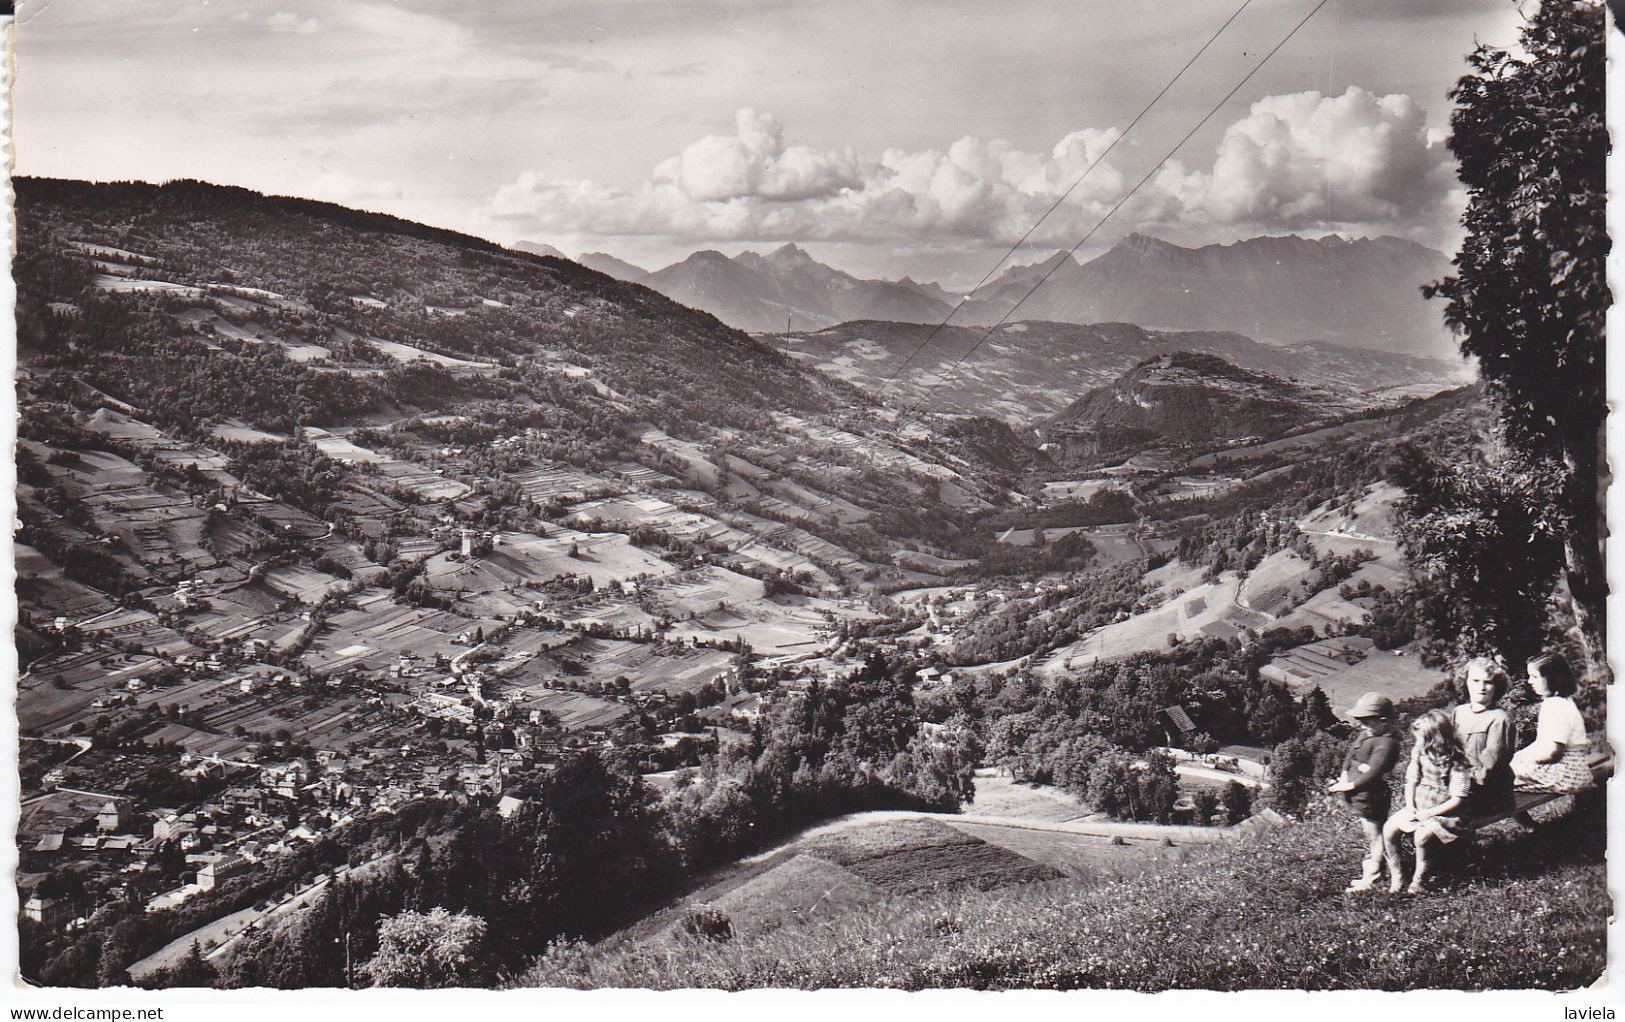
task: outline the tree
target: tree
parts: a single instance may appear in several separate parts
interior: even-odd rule
[[[1195,810],[1195,822],[1199,825],[1206,826],[1211,824],[1218,811],[1220,804],[1220,798],[1210,790],[1202,790],[1195,793],[1193,799]]]
[[[1232,780],[1225,788],[1222,799],[1228,822],[1232,825],[1240,823],[1251,814],[1254,797],[1253,790],[1237,781]]]
[[[452,914],[443,908],[436,908],[427,913],[405,911],[381,921],[378,930],[378,950],[362,968],[377,986],[431,988],[477,985],[487,978],[487,967],[483,957],[486,925],[483,919],[463,913]]]
[[[208,987],[213,986],[218,977],[217,970],[204,958],[198,941],[194,940],[189,947],[185,956],[169,970],[163,986],[168,987]]]
[[[1131,756],[1120,752],[1100,754],[1089,774],[1088,800],[1096,809],[1118,818],[1166,823],[1172,818],[1173,806],[1178,794],[1177,779],[1171,758],[1161,753],[1151,753],[1143,765],[1135,763]]]
[[[127,986],[131,983],[127,968],[132,956],[124,926],[116,928],[102,946],[96,969],[96,986],[102,987]]]
[[[1272,756],[1269,771],[1270,788],[1269,797],[1270,804],[1280,811],[1294,814],[1302,811],[1313,791],[1315,770],[1314,752],[1307,742],[1297,738],[1291,738],[1277,745]]]
[[[1321,687],[1317,685],[1305,694],[1301,702],[1298,719],[1300,735],[1307,737],[1331,727],[1336,721],[1328,699]]]
[[[1607,130],[1604,119],[1605,9],[1600,0],[1542,3],[1521,34],[1524,57],[1481,44],[1470,56],[1471,70],[1450,94],[1457,104],[1448,141],[1470,199],[1462,221],[1467,234],[1455,259],[1456,273],[1424,291],[1448,300],[1445,319],[1461,336],[1462,351],[1477,358],[1485,381],[1499,399],[1499,416],[1507,441],[1558,477],[1536,509],[1536,531],[1562,538],[1561,554],[1551,569],[1563,574],[1580,633],[1596,651],[1604,620],[1600,493],[1604,419],[1604,317],[1611,301],[1603,264],[1610,245],[1605,226]],[[1480,538],[1468,533],[1459,541],[1470,544]]]
[[[1564,542],[1551,520],[1553,494],[1563,486],[1561,467],[1550,459],[1532,458],[1503,438],[1491,436],[1476,449],[1436,456],[1414,449],[1402,450],[1392,475],[1406,491],[1396,522],[1407,561],[1417,584],[1413,588],[1418,621],[1427,651],[1440,660],[1497,653],[1516,664],[1547,644],[1554,623],[1549,604],[1564,563]]]
[[[1133,776],[1134,770],[1131,758],[1121,752],[1099,756],[1089,773],[1087,801],[1096,809],[1110,816],[1134,818],[1137,814],[1136,793]]]
[[[1297,731],[1296,705],[1285,688],[1275,683],[1260,679],[1250,688],[1246,701],[1247,730],[1256,739],[1263,742],[1274,742]]]
[[[1178,780],[1172,757],[1162,752],[1153,752],[1148,755],[1146,766],[1137,775],[1139,818],[1162,824],[1170,823],[1174,805],[1178,798]]]

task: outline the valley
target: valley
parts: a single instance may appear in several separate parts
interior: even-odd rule
[[[1164,846],[1217,841],[1251,816],[1261,777],[1214,768],[1221,745],[1256,771],[1317,698],[1339,711],[1366,685],[1421,698],[1444,678],[1391,613],[1408,585],[1384,463],[1396,451],[1481,429],[1483,401],[1450,363],[1321,344],[1279,349],[1238,335],[1033,321],[1007,325],[951,374],[976,337],[952,327],[888,389],[887,373],[929,328],[864,319],[813,332],[751,337],[647,290],[566,262],[356,211],[185,182],[160,187],[20,181],[19,717],[25,738],[21,886],[37,902],[39,970],[74,977],[85,923],[138,903],[123,961],[158,983],[194,931],[234,939],[209,968],[252,976],[306,925],[329,877],[376,859],[399,891],[471,870],[487,851],[448,838],[496,826],[486,849],[506,848],[541,809],[573,822],[564,776],[637,787],[690,879],[737,861],[761,864],[689,899],[749,927],[770,926],[773,904],[815,914],[874,894],[1133,872],[1162,862]],[[671,895],[652,864],[598,933]],[[224,923],[259,908],[253,935]],[[514,920],[515,949],[542,937]]]

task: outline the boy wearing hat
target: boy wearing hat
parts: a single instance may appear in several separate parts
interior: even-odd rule
[[[1359,817],[1367,848],[1362,865],[1362,875],[1346,889],[1350,892],[1371,890],[1379,878],[1383,860],[1383,826],[1390,814],[1391,793],[1387,777],[1398,759],[1398,742],[1393,732],[1396,713],[1392,701],[1382,693],[1371,692],[1363,696],[1350,711],[1350,716],[1361,725],[1362,731],[1352,742],[1343,762],[1341,773],[1327,790],[1341,793]]]

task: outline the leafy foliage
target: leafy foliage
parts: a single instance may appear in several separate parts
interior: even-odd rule
[[[452,914],[440,907],[425,913],[407,911],[384,920],[379,924],[378,950],[363,969],[377,986],[424,988],[477,985],[486,974],[486,960],[482,952],[487,930],[484,921],[463,913]]]
[[[1610,302],[1604,264],[1610,243],[1605,228],[1607,130],[1604,119],[1605,9],[1597,0],[1542,4],[1526,23],[1521,40],[1526,57],[1481,44],[1469,58],[1473,70],[1451,92],[1456,104],[1449,141],[1470,200],[1462,221],[1468,235],[1455,259],[1457,273],[1427,290],[1448,300],[1446,319],[1462,336],[1462,351],[1478,359],[1482,374],[1498,395],[1507,441],[1525,460],[1523,494],[1531,520],[1511,527],[1467,521],[1451,542],[1462,546],[1488,542],[1505,552],[1523,531],[1563,539],[1565,550],[1543,542],[1542,557],[1558,557],[1550,572],[1564,569],[1583,629],[1599,635],[1604,611],[1599,495],[1604,416],[1604,318]],[[1469,561],[1474,555],[1465,551],[1437,556]],[[1487,638],[1503,641],[1510,637],[1469,635],[1469,642]],[[1526,600],[1520,584],[1506,595]],[[1470,505],[1456,504],[1453,513],[1468,514]],[[1490,495],[1466,482],[1474,497]]]

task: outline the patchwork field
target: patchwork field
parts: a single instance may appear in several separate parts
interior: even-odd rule
[[[447,612],[388,604],[383,598],[388,590],[366,590],[373,600],[361,599],[359,608],[334,614],[329,618],[327,630],[315,641],[306,657],[306,662],[318,671],[334,671],[364,663],[375,666],[404,654],[412,654],[432,662],[437,654],[451,658],[469,647],[456,643],[456,637],[480,628],[493,629],[500,623],[493,620],[461,617]]]
[[[501,532],[498,543],[486,560],[527,580],[540,581],[565,575],[589,576],[598,587],[636,578],[666,576],[676,571],[669,563],[631,543],[626,535],[619,533],[592,533],[549,525],[545,534]]]
[[[1414,651],[1387,651],[1372,649],[1363,660],[1340,671],[1312,679],[1288,681],[1289,685],[1299,697],[1310,688],[1318,686],[1325,692],[1334,711],[1344,715],[1365,692],[1380,691],[1399,701],[1426,694],[1449,677],[1445,672],[1424,666]]]
[[[851,871],[814,855],[799,854],[708,901],[710,905],[726,913],[732,925],[741,933],[769,929],[791,919],[804,920],[837,913],[847,908],[864,904],[884,895],[884,891]]]
[[[471,491],[471,487],[456,480],[442,477],[436,470],[389,456],[357,445],[344,438],[315,427],[305,427],[303,433],[305,438],[327,456],[343,463],[369,466],[396,487],[426,500],[433,501],[456,499]]]
[[[66,733],[73,731],[73,725],[97,711],[92,704],[112,693],[124,691],[131,680],[143,679],[162,670],[165,662],[152,656],[90,652],[63,655],[36,662],[27,675],[18,679],[18,727],[24,731],[46,733],[59,731]]]
[[[1268,621],[1261,615],[1252,614],[1235,603],[1240,578],[1233,572],[1225,572],[1216,582],[1199,584],[1156,608],[1104,626],[1077,642],[1057,650],[1036,666],[1041,673],[1051,674],[1067,669],[1067,663],[1086,664],[1096,659],[1110,659],[1135,653],[1167,649],[1169,634],[1176,634],[1183,639],[1199,635],[1231,633],[1240,625],[1258,626]]]
[[[700,649],[665,644],[643,643],[609,639],[584,639],[568,647],[569,658],[585,667],[591,679],[608,682],[623,677],[628,678],[633,692],[667,691],[672,694],[684,691],[695,691],[724,674],[729,668],[733,655],[722,650]]]
[[[335,336],[348,340],[359,339],[369,344],[383,354],[401,363],[424,360],[450,368],[479,369],[496,369],[495,364],[459,358],[371,336],[358,338],[353,334],[341,328],[335,330]]]
[[[330,593],[344,588],[350,583],[336,577],[314,569],[295,565],[270,568],[263,575],[265,583],[277,591],[293,597],[306,604],[315,604]]]
[[[1389,427],[1381,420],[1366,420],[1336,425],[1267,442],[1236,447],[1194,458],[1189,463],[1192,468],[1207,469],[1217,465],[1264,456],[1278,457],[1312,452],[1334,446],[1358,442],[1361,438],[1381,432]]]
[[[92,616],[112,609],[113,604],[104,594],[67,578],[63,570],[33,548],[23,544],[16,544],[14,548],[19,594],[42,607],[71,619]]]
[[[1121,490],[1125,488],[1120,481],[1113,479],[1085,479],[1081,480],[1059,480],[1046,482],[1039,495],[1049,501],[1085,501],[1105,490]]]
[[[519,707],[524,710],[538,709],[552,715],[557,719],[560,726],[568,730],[576,730],[606,726],[628,715],[632,711],[628,706],[580,693],[536,688],[529,691]]]

